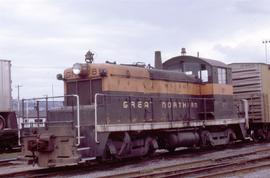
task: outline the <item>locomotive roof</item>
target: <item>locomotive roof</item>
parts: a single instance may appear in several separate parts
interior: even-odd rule
[[[255,64],[262,65],[266,65],[270,66],[270,64],[262,63],[264,62],[237,62],[235,63],[231,63],[227,65],[231,66],[229,65],[240,64]]]
[[[155,80],[164,80],[168,81],[183,82],[190,82],[194,83],[199,82],[196,78],[189,75],[186,75],[185,73],[177,71],[162,70],[156,69],[150,69],[149,71],[150,75],[150,79]]]
[[[176,62],[183,61],[196,61],[207,64],[211,66],[227,68],[231,68],[229,66],[222,62],[216,60],[204,58],[197,57],[191,56],[187,56],[183,55],[185,56],[177,56],[170,59],[164,62],[163,65],[167,66],[168,65],[172,64]]]

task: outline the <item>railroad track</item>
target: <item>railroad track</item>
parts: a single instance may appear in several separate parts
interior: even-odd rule
[[[201,178],[218,177],[222,177],[235,174],[236,173],[240,173],[263,168],[270,167],[270,147],[268,148],[264,148],[240,154],[231,155],[223,157],[212,159],[207,159],[172,165],[167,166],[141,170],[130,172],[121,173],[113,175],[99,177],[102,178],[114,178],[119,177],[124,178],[151,177],[156,177],[160,178],[167,177],[194,177]]]
[[[152,169],[145,169],[140,171],[136,171],[114,175],[108,176],[107,177],[166,177],[170,176],[175,177],[186,177],[184,176],[190,177],[191,174],[197,173],[205,171],[220,168],[223,166],[229,166],[228,162],[229,162],[237,157],[239,158],[243,158],[247,156],[255,155],[261,153],[270,153],[270,148],[260,148],[261,149],[256,149],[252,151],[246,151],[240,154],[232,154],[213,159],[206,159],[183,163],[176,165]],[[56,176],[79,175],[86,175],[92,172],[97,171],[101,172],[114,169],[120,168],[127,165],[139,165],[144,164],[145,161],[149,161],[149,159],[140,159],[136,158],[123,161],[115,161],[107,163],[90,162],[87,164],[76,165],[51,168],[44,168],[30,167],[30,169],[21,171],[15,171],[10,173],[2,174],[0,172],[0,177],[52,177]],[[155,161],[163,159],[170,160],[178,159],[184,157],[188,158],[195,155],[197,156],[204,155],[208,153],[214,153],[218,150],[214,149],[209,150],[196,150],[197,151],[194,155],[193,150],[182,150],[172,154],[166,153],[158,154],[151,159],[155,160]],[[236,150],[246,145],[240,144],[230,148],[232,150]],[[5,163],[4,164],[5,160],[2,165],[7,167],[10,165]],[[1,168],[1,161],[0,166]]]
[[[11,158],[9,159],[4,159],[0,160],[0,167],[9,166],[14,164],[13,161],[17,161],[17,158]]]

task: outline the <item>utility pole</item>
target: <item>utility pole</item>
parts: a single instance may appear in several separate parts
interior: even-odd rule
[[[17,95],[17,107],[18,117],[20,117],[20,87],[21,87],[23,86],[18,84],[16,87],[17,89],[18,94]]]
[[[268,60],[267,47],[267,43],[270,43],[270,40],[263,40],[262,42],[265,46],[265,53],[266,63],[267,65]]]

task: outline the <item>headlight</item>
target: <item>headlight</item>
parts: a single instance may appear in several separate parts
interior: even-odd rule
[[[81,72],[81,64],[77,63],[73,65],[73,73],[77,75],[79,75]]]
[[[73,65],[73,72],[75,75],[79,75],[81,77],[87,77],[89,74],[89,68],[88,64],[84,64],[76,63]]]

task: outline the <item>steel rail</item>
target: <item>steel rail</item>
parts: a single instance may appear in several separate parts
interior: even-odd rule
[[[258,162],[266,160],[267,161],[260,164],[266,166],[270,166],[270,155],[269,157],[270,148],[263,148],[252,151],[240,154],[231,155],[214,159],[207,159],[196,161],[192,161],[187,163],[183,163],[155,168],[145,169],[137,171],[127,172],[117,174],[108,176],[103,176],[102,178],[131,177],[135,178],[138,177],[196,177],[205,172],[205,175],[201,175],[202,178],[208,177],[213,176],[211,177],[219,176],[223,174],[233,172],[230,166],[239,166],[250,163]],[[256,158],[247,158],[251,155],[255,155],[260,152],[264,152],[266,154],[260,155]],[[230,168],[227,171],[223,169],[223,172],[217,171],[223,168]],[[254,169],[260,167],[258,163],[258,166],[253,165]],[[209,172],[213,170],[217,172]],[[236,171],[242,169],[238,168]]]
[[[64,166],[49,168],[40,168],[34,167],[36,168],[29,167],[29,169],[24,171],[16,168],[14,168],[14,172],[0,173],[0,177],[36,177],[41,176],[46,177],[72,175],[82,175],[88,178],[87,174],[97,171],[106,171],[113,168],[118,168],[122,166],[126,166],[129,164],[136,164],[141,165],[144,161],[141,159],[136,159],[134,160],[130,159],[119,161],[101,163],[97,161],[92,161],[87,163],[77,165],[69,166]],[[234,149],[225,155],[217,158],[211,159],[203,159],[190,161],[182,164],[182,168],[188,169],[193,168],[199,165],[206,165],[208,160],[208,168],[211,167],[210,163],[214,161],[219,163],[219,166],[227,164],[231,158],[236,158],[236,157],[240,158],[246,156],[251,156],[255,155],[260,152],[266,152],[263,154],[269,156],[270,149],[263,146],[258,147],[254,144],[255,148],[252,151],[244,149],[240,154],[235,153]],[[183,155],[177,153],[178,157],[174,154],[167,154],[167,152],[155,156],[153,160],[159,160],[165,156],[169,159],[181,158]],[[142,173],[146,173],[146,171],[155,171],[155,167],[154,169],[144,170],[140,171],[140,175],[138,177],[142,176]],[[121,177],[136,177],[135,174],[131,174]],[[119,177],[119,175],[112,175],[109,177]],[[213,153],[213,149],[212,151],[204,153],[203,154]],[[218,166],[218,165],[213,165],[212,167]],[[174,165],[171,165],[172,170]],[[165,177],[169,176],[167,173]]]
[[[7,166],[8,165],[12,165],[12,163],[10,162],[18,160],[17,158],[10,158],[8,159],[1,159],[0,162],[0,167]]]

